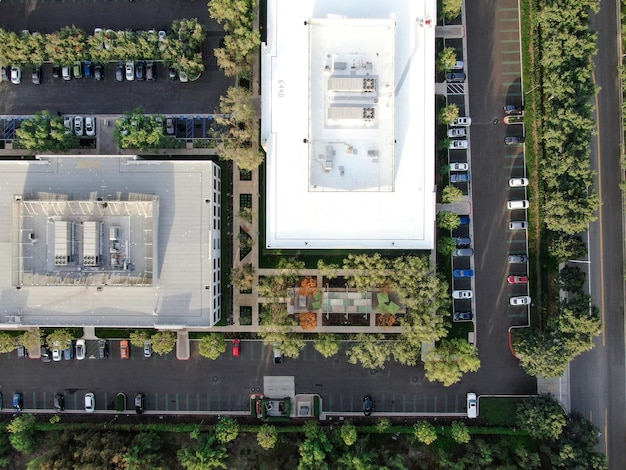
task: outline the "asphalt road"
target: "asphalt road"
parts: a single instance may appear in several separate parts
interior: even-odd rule
[[[597,135],[591,146],[592,164],[597,173],[596,188],[602,200],[598,221],[590,225],[589,243],[591,295],[594,303],[601,309],[603,324],[602,334],[594,341],[595,347],[572,362],[570,369],[571,377],[571,408],[580,412],[594,423],[600,430],[600,442],[597,447],[598,451],[606,452],[610,469],[626,469],[626,430],[623,425],[626,421],[624,319],[623,213],[622,196],[619,185],[623,175],[620,163],[620,91],[618,67],[620,57],[619,38],[619,2],[601,2],[601,11],[592,19],[592,25],[598,33],[598,53],[594,59],[596,84],[600,87],[596,102]]]
[[[527,285],[509,286],[506,279],[510,274],[520,275],[527,274],[525,265],[509,265],[506,258],[510,254],[527,253],[526,231],[509,231],[508,226],[509,220],[525,220],[525,210],[510,211],[505,208],[508,199],[525,199],[524,188],[509,189],[508,178],[525,176],[523,146],[504,146],[504,138],[508,135],[521,135],[521,126],[514,125],[506,126],[502,122],[504,104],[521,104],[521,65],[517,0],[479,0],[466,4],[467,62],[469,86],[469,109],[472,120],[470,143],[472,151],[472,184],[474,231],[474,268],[476,272],[475,287],[477,328],[476,340],[483,370],[498,371],[485,378],[491,382],[503,379],[516,382],[528,393],[536,393],[536,379],[524,373],[509,349],[507,332],[510,326],[527,324],[527,309],[523,307],[509,307],[510,296],[527,294]]]
[[[223,29],[208,17],[206,3],[186,1],[111,2],[97,0],[88,2],[65,3],[49,1],[38,2],[26,1],[22,3],[14,1],[0,3],[0,28],[17,31],[24,29],[46,33],[54,32],[64,26],[73,24],[90,33],[97,27],[119,30],[126,29],[137,30],[162,29],[169,30],[173,20],[179,18],[197,18],[206,27],[207,34],[202,53],[206,70],[197,81],[184,83],[168,80],[164,64],[157,64],[157,81],[151,82],[144,81],[120,82],[115,81],[114,63],[107,64],[103,81],[85,78],[68,81],[52,78],[52,64],[44,65],[42,85],[34,85],[31,80],[31,68],[25,67],[22,71],[22,84],[16,85],[6,82],[0,83],[0,115],[25,115],[47,108],[51,113],[74,114],[117,114],[132,110],[140,106],[148,113],[160,113],[169,115],[214,113],[219,105],[219,98],[235,80],[226,78],[218,68],[213,52],[223,35]]]

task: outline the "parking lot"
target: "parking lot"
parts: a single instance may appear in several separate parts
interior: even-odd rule
[[[158,29],[168,29],[175,18],[197,18],[205,26],[207,33],[202,52],[205,71],[199,79],[193,82],[182,83],[178,80],[168,80],[165,63],[157,63],[157,81],[115,81],[114,62],[105,65],[104,79],[99,81],[89,78],[74,79],[67,81],[52,76],[52,63],[44,64],[42,85],[34,85],[31,79],[32,67],[27,66],[22,69],[22,84],[16,85],[6,82],[0,82],[0,115],[28,115],[47,108],[52,114],[119,114],[142,106],[146,113],[177,114],[210,114],[215,112],[219,105],[219,98],[235,80],[226,78],[218,68],[213,52],[223,37],[223,28],[209,19],[205,2],[150,1],[140,2],[105,2],[96,1],[67,4],[55,2],[0,2],[0,27],[8,30],[19,31],[23,29],[49,33],[71,24],[81,27],[90,35],[97,26],[117,30]]]

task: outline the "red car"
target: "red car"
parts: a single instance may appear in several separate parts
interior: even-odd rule
[[[508,283],[511,284],[524,284],[528,283],[529,279],[527,276],[513,276],[513,275],[508,277]]]
[[[239,357],[240,355],[240,340],[238,339],[233,339],[233,343],[232,341],[233,346],[233,350],[232,350],[234,358],[235,357]]]

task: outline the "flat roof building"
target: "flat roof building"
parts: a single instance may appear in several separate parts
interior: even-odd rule
[[[267,154],[267,205],[266,242],[268,248],[297,249],[433,249],[434,243],[435,200],[434,173],[434,70],[436,1],[387,0],[340,1],[334,0],[268,0],[267,42],[262,50],[262,142]]]
[[[0,161],[0,221],[4,230],[0,232],[0,252],[4,261],[0,266],[0,287],[3,292],[3,301],[0,305],[0,323],[7,325],[64,326],[80,325],[171,328],[212,326],[221,319],[221,204],[221,175],[219,166],[209,161],[152,161],[112,156],[74,157],[47,157],[32,161]]]

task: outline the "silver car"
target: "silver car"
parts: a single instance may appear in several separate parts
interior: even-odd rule
[[[95,410],[95,397],[94,393],[90,392],[89,392],[85,394],[85,411],[89,413],[93,413]]]
[[[85,120],[85,132],[87,136],[95,136],[96,131],[95,130],[95,119],[92,117],[86,117]]]
[[[458,248],[453,251],[453,256],[472,256],[473,254],[473,249],[471,248]]]
[[[134,62],[132,61],[127,61],[125,65],[125,77],[127,81],[131,81],[135,80],[135,73]]]
[[[74,119],[74,131],[75,135],[79,136],[83,136],[83,117],[77,115]]]

